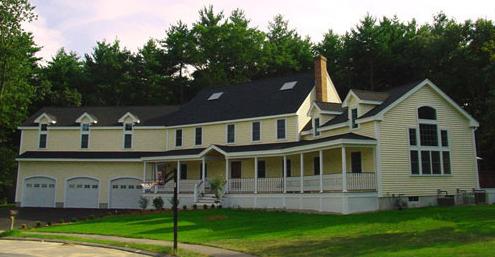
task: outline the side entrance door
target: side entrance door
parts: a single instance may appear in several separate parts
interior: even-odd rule
[[[231,163],[231,178],[234,179],[239,179],[242,177],[241,174],[241,162],[239,161],[234,161],[232,162]],[[237,181],[231,184],[234,191],[235,190],[240,190],[242,185],[241,186],[241,181]]]

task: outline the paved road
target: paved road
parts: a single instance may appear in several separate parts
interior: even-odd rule
[[[143,255],[122,251],[104,248],[76,245],[57,243],[26,241],[0,240],[0,257],[57,257],[61,256],[66,257],[88,257],[92,256],[105,257],[143,257]]]

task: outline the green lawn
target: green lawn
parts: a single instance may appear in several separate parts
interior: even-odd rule
[[[186,211],[180,213],[179,241],[204,244],[248,252],[262,256],[477,256],[495,256],[495,206],[471,206],[466,207],[411,209],[403,211],[391,211],[343,216],[339,215],[328,215],[225,209]],[[40,231],[102,234],[168,240],[172,240],[171,213],[116,216],[66,225],[55,226],[38,229]]]

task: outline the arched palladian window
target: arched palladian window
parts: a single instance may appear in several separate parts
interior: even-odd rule
[[[411,175],[446,175],[451,174],[450,157],[450,151],[447,130],[439,128],[436,109],[428,106],[422,106],[417,109],[418,121],[417,127],[408,128],[409,134],[410,153]]]
[[[427,106],[423,106],[419,108],[418,109],[418,117],[419,119],[436,120],[436,111],[434,108]]]

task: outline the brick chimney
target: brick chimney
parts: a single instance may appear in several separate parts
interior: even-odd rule
[[[319,101],[324,102],[328,102],[328,91],[327,93],[328,88],[327,67],[327,60],[325,56],[320,55],[318,56],[317,56],[314,62],[315,81],[316,91],[316,100]]]

